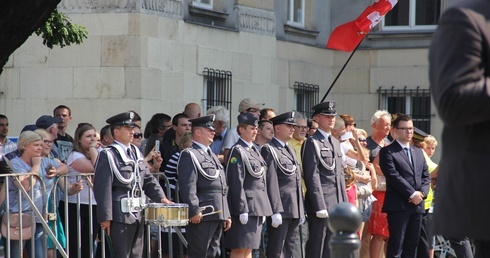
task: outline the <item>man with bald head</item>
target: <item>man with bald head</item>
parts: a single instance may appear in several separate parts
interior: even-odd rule
[[[196,103],[188,103],[185,107],[183,113],[189,116],[189,119],[192,119],[201,117],[201,107]]]

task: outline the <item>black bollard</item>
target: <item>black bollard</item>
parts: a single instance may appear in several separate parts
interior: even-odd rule
[[[333,233],[329,243],[331,258],[359,258],[359,250],[361,243],[357,234],[357,232],[362,222],[362,216],[358,208],[347,202],[335,204],[329,213],[328,226]]]

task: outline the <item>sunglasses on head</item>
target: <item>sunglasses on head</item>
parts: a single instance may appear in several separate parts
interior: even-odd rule
[[[142,138],[142,133],[134,133],[133,137],[136,138]]]

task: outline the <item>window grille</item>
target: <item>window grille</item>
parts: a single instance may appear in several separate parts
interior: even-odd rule
[[[202,107],[206,110],[214,106],[222,106],[226,107],[230,112],[231,110],[232,82],[232,73],[229,71],[225,71],[216,69],[204,68],[203,73],[204,97],[202,101]],[[232,121],[231,118],[231,111],[230,114],[230,121]]]
[[[403,89],[395,89],[394,86],[389,89],[383,89],[380,86],[378,90],[378,108],[388,110],[391,114],[402,113],[411,116],[414,126],[422,130],[427,133],[430,133],[430,124],[432,115],[431,112],[431,99],[430,89],[420,89],[420,85],[415,89],[407,89],[406,85]]]
[[[307,117],[311,117],[313,113],[311,109],[314,105],[318,104],[319,98],[319,86],[300,82],[295,82],[293,87],[295,91],[295,103],[296,111],[301,112]]]

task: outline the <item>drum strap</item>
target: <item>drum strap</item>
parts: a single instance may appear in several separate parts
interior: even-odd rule
[[[250,161],[248,158],[248,157],[245,152],[246,150],[240,145],[235,145],[230,151],[231,154],[235,148],[239,153],[241,157],[242,161],[243,164],[246,169],[246,171],[248,171],[250,175],[256,178],[262,178],[265,173],[265,169],[262,165],[259,171],[255,171],[251,166]],[[232,155],[230,155],[228,162],[229,164]]]
[[[216,168],[216,173],[213,175],[208,174],[206,171],[204,171],[200,165],[200,163],[194,153],[189,149],[185,149],[184,151],[188,152],[191,158],[193,164],[196,170],[197,171],[205,178],[209,180],[213,180],[217,179],[220,175],[220,171],[217,169]],[[180,155],[179,160],[180,162],[180,157],[182,157],[182,155]]]
[[[322,158],[320,151],[320,147],[317,140],[313,139],[312,138],[312,143],[313,143],[318,160],[327,170],[333,171],[336,167],[335,157],[335,153],[333,153],[333,162],[331,166],[327,165],[325,161]],[[306,146],[304,147],[303,148],[303,154],[304,156],[304,151]],[[305,143],[306,145],[306,142]]]
[[[297,167],[296,165],[293,165],[292,169],[288,169],[281,165],[278,158],[277,154],[274,148],[267,143],[262,147],[268,148],[272,155],[273,159],[277,165],[277,166],[282,173],[288,176],[289,176],[293,175],[296,171]]]

